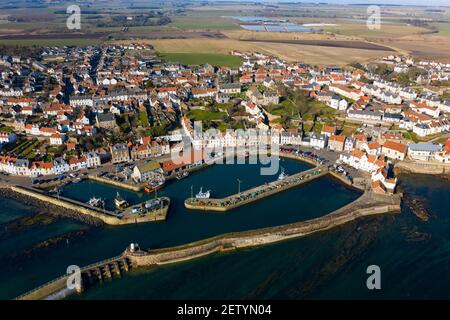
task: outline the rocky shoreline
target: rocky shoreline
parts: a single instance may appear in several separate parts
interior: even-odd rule
[[[0,197],[3,197],[16,200],[28,206],[32,207],[41,212],[46,212],[50,214],[62,216],[69,218],[74,219],[87,224],[95,226],[99,226],[104,225],[104,222],[91,216],[81,214],[73,210],[61,207],[48,202],[43,201],[15,192],[8,188],[4,187],[5,188],[0,188]]]

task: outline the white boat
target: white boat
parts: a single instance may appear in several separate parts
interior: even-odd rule
[[[196,194],[196,198],[199,199],[206,199],[210,198],[210,190],[209,190],[205,192],[204,193],[201,186],[199,193]]]
[[[187,171],[183,171],[185,172],[181,172],[176,175],[176,179],[179,180],[181,180],[189,176],[189,172]]]
[[[278,180],[282,180],[288,177],[289,175],[285,173],[284,168],[282,168],[282,170],[279,176],[278,175]]]
[[[129,203],[124,199],[122,198],[118,192],[114,200],[115,201],[115,205],[117,209],[122,210],[128,207],[129,207]]]
[[[105,203],[103,199],[94,197],[92,197],[88,202],[89,205],[95,207],[100,208],[104,207]]]

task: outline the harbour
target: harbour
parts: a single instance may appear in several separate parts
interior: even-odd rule
[[[10,298],[20,295],[32,286],[36,287],[60,275],[68,265],[76,264],[81,266],[88,265],[100,260],[115,256],[132,242],[137,242],[143,248],[161,248],[190,242],[225,233],[256,229],[310,219],[330,212],[356,199],[360,194],[325,176],[299,189],[293,189],[250,205],[252,209],[250,213],[247,208],[238,208],[229,215],[205,215],[187,211],[184,207],[184,201],[189,195],[191,185],[212,189],[217,196],[228,196],[238,189],[236,178],[243,180],[242,187],[249,188],[274,180],[278,177],[263,177],[258,174],[260,166],[248,165],[236,165],[234,166],[213,166],[205,170],[192,174],[188,178],[171,183],[158,193],[159,196],[167,196],[172,198],[167,220],[163,223],[130,225],[118,228],[104,227],[91,229],[79,239],[72,239],[68,245],[64,243],[52,247],[51,251],[40,251],[19,263],[24,269],[32,268],[38,276],[33,279],[23,279],[12,270],[8,272],[8,266],[3,266],[2,288],[1,293]],[[88,190],[95,190],[95,196],[112,200],[116,194],[117,188],[87,180],[76,184],[67,185],[64,194],[78,201],[88,201],[92,194]],[[137,203],[155,197],[149,194],[120,190],[120,194],[131,203]],[[309,169],[310,165],[291,160],[282,160],[281,165],[289,172],[296,172]],[[328,202],[321,203],[316,200],[327,190],[332,195]],[[294,206],[303,207],[299,212],[288,208],[288,199],[294,199]],[[220,182],[209,179],[210,175],[220,175],[224,177]],[[22,290],[20,286],[7,287],[13,281],[23,284]],[[9,252],[5,251],[2,256],[7,257]],[[42,258],[48,263],[43,264]]]
[[[216,237],[187,244],[185,246],[155,250],[134,250],[134,244],[120,256],[130,262],[129,267],[139,267],[180,262],[194,259],[219,252],[242,248],[260,246],[320,232],[353,221],[362,217],[400,211],[401,195],[377,195],[367,189],[359,199],[325,216],[306,221],[272,227],[221,235]],[[317,156],[310,156],[308,161],[319,166],[290,176],[286,173],[284,167],[281,167],[281,172],[276,180],[240,193],[242,180],[237,179],[239,186],[238,195],[228,196],[228,200],[210,200],[210,190],[204,193],[201,189],[195,200],[192,196],[192,185],[191,189],[191,198],[183,202],[187,209],[201,209],[211,211],[227,211],[293,188],[305,182],[309,182],[326,175],[332,171],[332,166],[326,166],[327,160]],[[68,295],[63,279],[67,280],[68,276],[63,276],[18,297],[18,299],[44,299],[55,296]],[[71,293],[79,293],[83,292],[87,284],[92,285],[92,277],[102,281],[104,277],[112,278],[111,268],[119,274],[118,267],[111,266],[109,261],[105,266],[99,266],[94,273],[88,272],[81,287]],[[116,207],[121,208],[122,204],[130,206],[128,202],[117,193],[114,201]],[[291,154],[289,159],[285,160],[288,164],[292,158],[298,160],[305,156],[297,151]],[[208,205],[195,206],[196,202],[210,201]],[[351,187],[352,181],[340,178]]]

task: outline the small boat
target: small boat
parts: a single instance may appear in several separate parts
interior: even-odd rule
[[[105,202],[104,200],[100,198],[92,197],[88,202],[89,205],[95,207],[99,208],[103,208],[105,204]]]
[[[176,178],[177,180],[181,180],[189,176],[189,172],[187,171],[183,171],[185,172],[181,172],[176,174]]]
[[[199,199],[209,199],[210,197],[210,190],[209,190],[205,192],[204,193],[201,186],[199,193],[196,194],[196,198]]]
[[[129,203],[124,199],[122,198],[118,192],[114,200],[116,208],[120,210],[122,210],[128,207],[129,207]]]
[[[282,168],[282,172],[281,173],[278,177],[278,180],[282,180],[288,177],[289,176],[285,173],[284,168]]]
[[[159,179],[154,179],[149,181],[146,186],[145,185],[144,191],[148,193],[151,193],[160,189],[164,186],[165,182],[165,179],[163,178],[157,178]]]

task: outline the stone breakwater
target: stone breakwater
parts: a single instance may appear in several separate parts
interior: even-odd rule
[[[58,205],[51,202],[46,201],[38,199],[36,197],[27,195],[26,193],[21,192],[17,192],[9,186],[2,186],[0,189],[0,195],[10,199],[14,199],[22,203],[34,208],[38,210],[44,210],[49,212],[53,214],[71,218],[88,224],[96,226],[103,225],[104,223],[103,221],[92,216],[83,214],[75,210]]]
[[[55,198],[40,191],[18,186],[9,186],[1,188],[16,197],[24,197],[37,203],[40,207],[44,207],[56,213],[60,213],[70,217],[73,217],[91,223],[95,224],[122,225],[141,223],[160,221],[165,220],[169,209],[169,205],[158,211],[153,214],[148,214],[144,216],[132,216],[118,217],[102,212],[101,209],[97,210],[89,207],[85,204],[73,200],[62,198]]]
[[[234,233],[229,233],[179,246],[169,248],[134,252],[127,250],[119,257],[130,262],[130,268],[142,267],[175,263],[194,259],[216,253],[244,248],[250,248],[301,237],[328,230],[365,217],[388,213],[400,212],[401,197],[397,195],[384,196],[366,192],[358,199],[350,204],[322,217],[306,221],[280,226]],[[62,276],[20,297],[20,299],[46,299],[51,295],[60,299],[76,291],[67,292],[65,285],[67,276]],[[65,292],[64,295],[54,294],[59,292]],[[97,263],[97,268],[105,263]],[[90,269],[86,267],[82,270]]]
[[[397,175],[403,173],[407,173],[430,174],[439,175],[441,174],[446,175],[450,175],[450,163],[442,163],[430,161],[428,162],[422,162],[406,160],[396,163],[395,168],[395,172]]]

